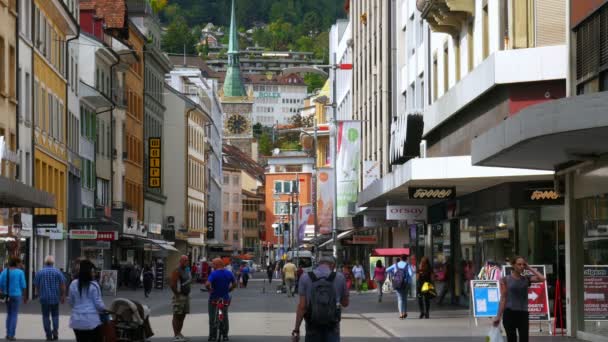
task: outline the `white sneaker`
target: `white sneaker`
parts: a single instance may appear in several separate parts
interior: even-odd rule
[[[175,336],[175,339],[174,337],[173,342],[186,342],[191,341],[182,335],[177,335],[179,336]]]

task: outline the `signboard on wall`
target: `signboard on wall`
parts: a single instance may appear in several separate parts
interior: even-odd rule
[[[411,221],[425,221],[427,216],[427,211],[426,206],[399,205],[398,205],[388,205],[386,208],[386,220]]]
[[[148,161],[149,172],[148,176],[148,188],[161,188],[161,138],[154,138],[150,137],[148,141],[148,156],[149,160]]]
[[[498,314],[500,299],[499,282],[495,280],[472,280],[471,283],[472,302],[473,312],[473,317],[477,318],[484,317],[494,317]]]
[[[528,308],[530,321],[546,321],[550,320],[550,311],[548,298],[547,283],[546,282],[535,283],[531,283],[528,289]],[[530,265],[529,267],[534,269],[545,277],[546,273],[545,265]],[[506,275],[511,274],[512,266],[503,266],[503,276]],[[532,273],[527,271],[523,274],[526,276],[532,276]]]
[[[584,319],[587,321],[608,321],[608,265],[584,265]]]
[[[208,239],[214,239],[215,237],[215,211],[207,211],[206,216],[206,228],[207,226],[206,237]]]
[[[372,235],[353,235],[352,239],[352,243],[355,244],[370,244],[374,245],[378,243],[378,239],[376,235]]]

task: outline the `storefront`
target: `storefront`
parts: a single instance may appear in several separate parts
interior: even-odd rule
[[[492,262],[504,266],[516,255],[525,257],[531,265],[546,265],[550,298],[552,298],[556,278],[565,281],[564,244],[563,198],[553,191],[553,183],[541,182],[503,183],[502,184],[437,204],[429,208],[429,223],[427,229],[427,247],[424,252],[432,261],[435,271],[446,285],[448,290],[444,302],[463,305],[468,305],[468,281],[474,279],[486,262]]]

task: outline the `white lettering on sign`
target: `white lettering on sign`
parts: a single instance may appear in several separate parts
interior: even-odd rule
[[[422,221],[426,220],[426,206],[416,206],[394,205],[387,206],[386,220],[411,221]]]
[[[415,193],[413,194],[413,198],[420,198],[424,199],[431,198],[438,198],[440,199],[450,197],[452,194],[452,189],[417,189]]]

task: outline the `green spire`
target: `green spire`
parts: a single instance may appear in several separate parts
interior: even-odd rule
[[[229,35],[228,64],[223,87],[224,97],[243,97],[247,95],[241,78],[239,57],[238,38],[236,26],[235,5],[234,0],[232,0],[231,21]]]

